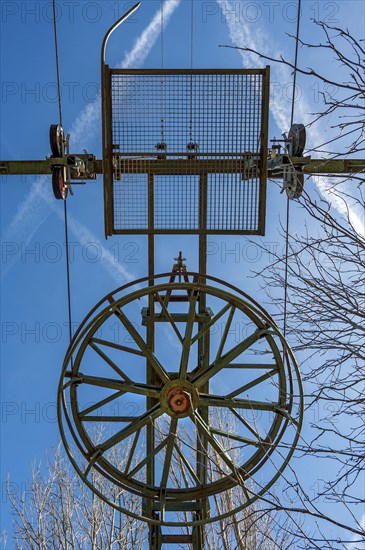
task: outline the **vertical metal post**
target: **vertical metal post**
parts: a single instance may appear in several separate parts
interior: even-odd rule
[[[260,185],[259,200],[258,233],[261,235],[265,235],[266,207],[266,198],[267,176],[268,152],[267,148],[268,138],[268,122],[269,102],[270,80],[270,66],[266,66],[262,79],[262,96],[261,111],[262,115],[261,120],[261,126],[260,139],[261,143],[260,154]]]
[[[112,114],[111,79],[111,73],[108,65],[102,65],[102,106],[103,150],[104,197],[105,211],[105,236],[107,237],[113,234],[113,221],[114,215],[113,210],[113,160],[112,137]]]
[[[150,173],[148,175],[148,267],[149,285],[154,285],[155,267],[155,246],[154,223],[154,175]],[[155,350],[155,330],[154,321],[155,305],[154,296],[150,294],[148,303],[149,313],[147,327],[147,345],[153,353]],[[149,542],[151,550],[160,550],[161,546],[161,528],[156,525],[149,525]],[[153,452],[155,445],[155,432],[153,423],[149,423],[146,428],[146,433],[147,439],[146,444],[147,456]],[[155,483],[155,462],[153,458],[147,462],[146,468],[147,484],[152,487]],[[146,378],[147,384],[155,385],[158,381],[154,370],[146,360]],[[146,517],[155,518],[157,513],[153,509],[151,500],[148,498],[145,510]],[[152,398],[147,396],[147,411],[157,402]]]
[[[207,183],[208,177],[207,173],[201,173],[199,179],[199,227],[200,231],[199,236],[199,274],[207,275],[207,236],[206,232],[207,226]],[[207,457],[206,448],[207,444],[204,437],[200,434],[197,440],[196,465],[197,475],[203,486],[207,481]],[[204,369],[208,367],[209,363],[209,342],[210,336],[209,331],[199,340],[198,347],[198,360],[199,368]],[[203,542],[204,530],[203,526],[196,526],[193,531],[193,546],[194,550],[203,550]],[[201,519],[208,514],[208,500],[203,498],[200,502],[200,510],[195,514],[195,519]],[[199,314],[206,314],[206,298],[205,294],[200,293],[199,306]],[[199,413],[206,422],[208,418],[208,413],[206,407],[205,410],[199,408]],[[209,389],[209,381],[200,390],[208,393]],[[204,324],[199,322],[198,330],[203,329]],[[206,283],[205,276],[200,281]]]
[[[105,62],[106,56],[106,50],[109,39],[113,32],[140,7],[139,1],[132,7],[110,27],[104,37],[101,49],[101,83],[102,99],[101,103],[102,111],[102,133],[104,188],[105,220],[105,236],[113,235],[113,227],[111,226],[113,218],[113,161],[112,124],[112,109],[111,86],[111,73],[109,67]]]

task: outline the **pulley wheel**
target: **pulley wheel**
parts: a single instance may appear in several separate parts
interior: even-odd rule
[[[56,199],[61,200],[65,200],[68,193],[68,189],[66,185],[65,168],[57,166],[53,168],[52,177],[52,186],[54,195]]]
[[[306,142],[306,130],[304,124],[293,124],[290,129],[288,134],[289,144],[289,149],[290,147],[289,154],[292,156],[299,157],[303,155],[304,150]]]
[[[64,134],[63,129],[61,125],[54,124],[50,126],[50,144],[52,155],[53,157],[60,158],[64,156]]]
[[[285,184],[285,190],[289,199],[295,199],[299,198],[302,194],[304,187],[304,175],[301,171],[295,170],[297,171],[291,170],[287,173]]]

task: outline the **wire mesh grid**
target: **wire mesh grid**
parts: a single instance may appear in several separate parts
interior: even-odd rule
[[[110,69],[111,114],[108,129],[111,135],[113,166],[112,212],[113,233],[134,232],[161,232],[254,233],[259,231],[262,187],[267,182],[262,167],[263,153],[266,149],[264,128],[266,119],[264,98],[265,89],[264,70],[206,71],[166,71]]]
[[[258,179],[247,179],[242,181],[241,174],[208,174],[207,203],[207,231],[209,232],[218,229],[225,231],[240,232],[244,230],[248,232],[254,232],[258,230],[259,214],[259,199],[260,183]]]
[[[148,178],[147,174],[138,174],[138,176],[131,174],[124,174],[123,178],[114,182],[114,227],[122,226],[126,230],[145,230],[148,226]]]
[[[191,228],[191,230],[199,230],[199,177],[190,175],[184,175],[182,176],[155,176],[154,181],[154,225],[156,230],[164,230],[166,226],[175,230],[183,230],[187,228]]]
[[[189,145],[193,151],[196,144],[200,154],[241,154],[245,152],[260,153],[262,77],[260,74],[244,74],[112,74],[112,118],[113,144],[117,144],[120,152],[125,155],[154,154],[158,148],[176,156],[186,155]]]

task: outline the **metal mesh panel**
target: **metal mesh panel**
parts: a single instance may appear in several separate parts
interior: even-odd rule
[[[132,174],[124,174],[120,181],[114,181],[114,227],[122,227],[129,230],[137,229],[140,230],[146,230],[148,227],[148,180],[147,175],[143,174],[136,175]]]
[[[150,232],[161,233],[226,233],[258,233],[262,228],[260,217],[260,206],[265,195],[266,174],[263,169],[267,132],[267,114],[264,100],[265,90],[264,70],[204,71],[167,71],[110,69],[110,100],[106,132],[109,137],[112,178],[109,209],[112,214],[112,233]]]
[[[243,181],[240,174],[209,174],[208,178],[207,201],[207,231],[212,231],[216,230],[223,231],[257,231],[258,227],[259,183],[258,179],[249,179]]]
[[[199,153],[204,154],[241,154],[245,152],[260,153],[260,146],[262,90],[262,74],[120,74],[111,75],[112,107],[112,124],[113,142],[120,153],[134,155],[150,153],[154,154],[159,146],[164,143],[169,154],[183,155],[187,153],[189,145],[197,144]]]
[[[183,175],[185,176],[156,176],[154,182],[154,225],[156,230],[163,230],[167,228],[174,230],[199,230],[199,178],[195,176]]]

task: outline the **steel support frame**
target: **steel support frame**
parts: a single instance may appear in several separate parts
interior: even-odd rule
[[[103,156],[102,170],[104,175],[105,232],[106,236],[113,234],[113,183],[115,158],[113,154],[112,132],[111,71],[105,60],[106,48],[109,38],[115,29],[129,17],[140,5],[136,4],[118,21],[109,29],[104,38],[101,51],[102,112]],[[155,266],[155,241],[154,214],[154,173],[148,172],[148,268],[149,284],[154,286]],[[207,176],[199,177],[200,185],[200,210],[199,225],[202,232],[199,237],[199,272],[206,274],[206,268],[206,186]],[[155,351],[155,302],[153,294],[149,298],[149,321],[147,325],[147,344],[150,350]],[[160,526],[149,525],[149,544],[151,550],[159,550],[164,542],[174,542],[172,541],[165,541]],[[203,550],[202,526],[198,525],[194,529],[192,540],[194,550]],[[154,427],[151,423],[147,428],[147,454],[153,453],[155,441]],[[154,485],[155,475],[155,461],[153,460],[147,463],[147,481],[150,485]],[[152,384],[156,383],[156,373],[146,359],[146,382]],[[159,512],[153,509],[153,504],[147,499],[144,512],[147,517],[154,518]],[[203,484],[206,477],[206,464],[201,461],[196,471]],[[205,345],[200,344],[198,355],[202,354],[204,358],[203,365],[209,364],[209,359],[206,355]],[[199,313],[205,312],[205,299],[201,299],[199,306]],[[152,398],[147,396],[147,408],[152,407],[156,401]],[[202,517],[202,508],[197,513]]]

